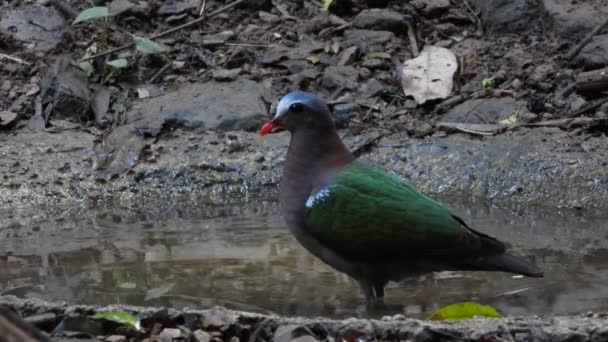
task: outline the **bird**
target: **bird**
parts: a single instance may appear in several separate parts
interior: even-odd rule
[[[531,261],[508,253],[504,243],[480,231],[475,230],[443,204],[422,193],[397,175],[355,158],[339,137],[329,110],[324,100],[310,92],[293,91],[281,98],[273,118],[260,129],[260,136],[288,131],[291,135],[279,188],[279,200],[280,212],[293,236],[308,251],[335,269],[348,275],[358,283],[366,303],[382,303],[384,296],[384,289],[388,282],[440,271],[500,271],[532,277],[543,277],[543,271]]]

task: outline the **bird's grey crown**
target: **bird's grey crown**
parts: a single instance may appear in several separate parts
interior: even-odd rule
[[[274,118],[278,118],[288,113],[291,105],[295,103],[301,103],[305,105],[309,108],[313,110],[321,112],[327,110],[325,102],[320,98],[312,93],[300,91],[295,91],[289,93],[282,98],[278,104],[276,113]]]

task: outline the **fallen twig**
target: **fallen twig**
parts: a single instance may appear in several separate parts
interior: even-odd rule
[[[578,92],[596,92],[608,89],[608,67],[604,68],[598,69],[581,73],[575,76],[575,86]]]
[[[222,13],[229,9],[238,5],[248,0],[237,0],[207,15],[202,16],[194,20],[179,26],[170,29],[153,35],[147,38],[151,40],[171,34],[178,31],[189,27],[197,24],[207,19]],[[121,46],[81,59],[80,62],[89,60],[124,50],[130,48],[135,45],[135,41]]]
[[[150,83],[150,84],[154,82],[170,67],[172,63],[172,61],[167,62],[162,68],[149,79],[148,83]]]
[[[605,119],[594,118],[584,117],[575,117],[573,118],[567,118],[551,120],[543,121],[534,123],[530,123],[520,124],[520,126],[527,127],[557,127],[565,129],[572,129],[570,128],[585,126]]]
[[[595,35],[599,33],[607,24],[608,26],[608,18],[607,18],[597,26],[578,44],[570,50],[566,56],[565,55],[566,60],[570,60],[574,58],[591,40]]]
[[[467,0],[463,0],[464,3],[467,8],[471,13],[475,19],[476,22],[479,30],[483,32],[483,26],[481,21],[478,15],[477,14],[470,5]]]
[[[206,0],[203,0],[202,3],[201,8],[199,12],[199,17],[203,16],[205,14],[206,6]]]
[[[223,43],[223,45],[228,46],[235,46],[254,47],[261,47],[268,48],[276,46],[275,44],[264,44],[246,43],[233,42],[229,43]]]
[[[608,98],[604,98],[602,99],[596,100],[596,101],[576,111],[565,116],[567,118],[574,118],[584,114],[595,109],[608,102]]]
[[[457,132],[466,133],[474,135],[478,135],[489,136],[497,135],[506,131],[516,126],[512,125],[492,124],[477,124],[461,123],[441,122],[436,123],[436,129],[450,133],[451,132]]]
[[[467,99],[467,97],[461,94],[459,95],[453,96],[447,99],[440,103],[436,106],[436,111],[439,112],[449,109],[463,102]]]
[[[416,36],[414,28],[413,20],[407,20],[406,22],[407,28],[407,32],[412,52],[414,58],[418,56],[420,52],[419,53],[419,48],[417,43]]]
[[[0,53],[0,59],[7,59],[16,62],[20,64],[29,65],[31,65],[31,63],[25,61],[19,58],[2,53]]]
[[[352,154],[357,157],[361,156],[363,153],[370,150],[372,146],[373,146],[385,136],[385,133],[381,133],[376,136],[372,138],[368,138],[365,142],[357,147],[357,148],[353,149]]]

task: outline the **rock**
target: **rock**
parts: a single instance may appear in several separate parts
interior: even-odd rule
[[[62,16],[52,7],[46,7],[35,5],[27,5],[18,9],[5,11],[0,20],[0,34],[4,33],[24,43],[28,48],[39,51],[47,51],[56,47],[63,39],[66,28],[66,23]]]
[[[568,98],[566,102],[569,104],[569,114],[573,113],[578,111],[587,105],[588,103],[584,98],[577,94],[572,93]]]
[[[197,8],[200,3],[196,0],[175,0],[173,1],[163,2],[161,6],[158,10],[158,14],[164,16],[175,15],[183,13]]]
[[[356,117],[360,113],[361,109],[359,105],[355,103],[346,103],[342,104],[337,104],[332,107],[331,115],[334,121],[336,128],[341,129],[347,127],[352,118]]]
[[[126,12],[130,10],[134,7],[135,7],[135,4],[134,4],[128,0],[113,0],[108,4],[108,8],[109,12],[112,16],[116,16]]]
[[[18,116],[16,113],[9,111],[0,111],[0,129],[7,129],[13,127],[16,122]]]
[[[457,123],[488,124],[494,123],[507,118],[514,114],[519,110],[526,108],[526,102],[513,99],[509,97],[501,98],[487,98],[470,100],[456,106],[445,115],[445,121]]]
[[[165,328],[159,335],[159,336],[163,341],[166,340],[171,341],[174,339],[180,338],[181,336],[181,331],[180,329],[172,328]]]
[[[230,40],[234,38],[235,34],[234,31],[223,31],[219,33],[206,35],[201,38],[201,41],[202,45],[207,47],[212,46],[216,46],[221,45]]]
[[[600,68],[608,65],[608,34],[594,36],[591,41],[583,48],[576,58],[575,61],[582,64],[589,69]]]
[[[228,310],[222,307],[213,307],[209,312],[204,315],[202,319],[202,327],[207,330],[225,330],[232,319]]]
[[[105,341],[110,342],[127,342],[127,340],[126,336],[120,335],[111,335],[106,338]]]
[[[359,72],[354,67],[350,66],[331,66],[326,68],[323,74],[321,83],[322,82],[323,86],[330,88],[334,88],[343,87],[347,89],[354,89],[358,86]]]
[[[97,201],[100,197],[100,193],[97,191],[91,191],[87,193],[87,197],[91,200],[93,201]]]
[[[285,59],[295,60],[308,58],[313,52],[323,49],[323,45],[321,42],[308,38],[303,38],[296,46],[292,47],[281,45],[270,48],[262,57],[260,61],[263,64],[273,64]]]
[[[68,118],[75,122],[87,121],[89,118],[89,113],[91,98],[86,74],[80,69],[72,65],[72,61],[66,56],[59,56],[40,82],[41,94],[43,104],[47,107],[43,115],[46,123],[51,116],[55,119]]]
[[[254,157],[254,161],[258,163],[261,163],[265,161],[265,157],[263,155],[259,154]]]
[[[199,329],[193,332],[193,340],[196,342],[210,342],[211,338],[211,336],[206,332],[200,329]]]
[[[277,342],[291,342],[295,341],[302,342],[314,342],[319,341],[313,337],[314,334],[308,327],[299,325],[293,325],[283,325],[276,328],[272,341]]]
[[[234,81],[238,76],[241,71],[241,68],[229,69],[225,69],[221,68],[223,69],[218,69],[213,71],[212,74],[213,79],[217,80],[218,81]]]
[[[538,19],[540,10],[537,0],[489,0],[481,2],[481,17],[484,27],[491,32],[511,32],[515,33],[525,31],[531,27],[532,23]]]
[[[379,59],[374,58],[365,60],[364,61],[361,65],[364,67],[371,69],[377,69],[388,70],[390,67],[390,63],[383,59]]]
[[[541,9],[544,11],[548,26],[559,36],[571,39],[582,38],[605,19],[608,15],[608,5],[597,0],[580,1],[570,0],[541,0]]]
[[[353,20],[352,26],[356,28],[375,30],[382,30],[391,31],[397,33],[401,33],[406,32],[407,29],[406,22],[401,14],[392,10],[386,9],[369,9],[361,11]]]
[[[356,45],[361,53],[378,52],[385,51],[386,44],[395,37],[393,33],[389,31],[378,31],[358,29],[353,29],[344,31],[345,45],[351,44],[352,45]]]
[[[428,17],[431,17],[439,15],[446,11],[450,6],[450,0],[415,0],[411,2],[413,6],[417,9],[422,12],[422,14]]]
[[[49,330],[54,329],[57,323],[57,314],[50,312],[46,312],[48,313],[43,313],[31,316],[25,318],[24,321],[33,325],[40,329]]]
[[[255,130],[267,120],[265,106],[260,102],[263,94],[262,87],[256,82],[244,79],[239,79],[232,82],[221,82],[211,81],[203,84],[197,83],[184,86],[174,91],[158,97],[148,99],[136,105],[132,111],[161,118],[163,121],[190,128],[199,128],[227,130]],[[127,117],[134,114],[128,112]]]
[[[533,81],[540,82],[546,80],[554,71],[555,66],[551,63],[544,63],[535,67],[534,72],[531,74],[530,79],[535,80]]]

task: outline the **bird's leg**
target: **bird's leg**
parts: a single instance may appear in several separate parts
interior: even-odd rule
[[[375,293],[376,300],[379,302],[383,302],[384,298],[384,287],[386,286],[387,282],[381,281],[383,282],[377,282],[373,284],[373,288]]]
[[[373,303],[375,301],[375,297],[374,288],[372,283],[364,280],[358,280],[359,285],[364,296],[365,302],[369,304],[369,303]]]

